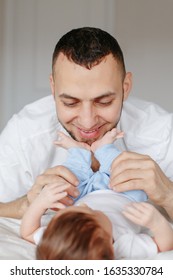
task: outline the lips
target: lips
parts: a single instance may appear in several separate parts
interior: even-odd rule
[[[80,128],[78,128],[78,130],[82,138],[87,138],[88,139],[93,138],[97,138],[99,136],[100,128],[95,129],[91,130],[84,130]]]

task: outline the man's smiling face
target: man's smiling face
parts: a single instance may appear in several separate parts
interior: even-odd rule
[[[65,129],[69,132],[72,137],[78,141],[85,142],[91,145],[95,140],[99,139],[108,131],[117,126],[121,113],[123,102],[127,97],[131,87],[131,74],[127,72],[125,79],[122,78],[122,74],[120,70],[117,62],[111,54],[106,56],[99,64],[89,69],[74,63],[75,62],[69,60],[61,53],[58,57],[55,64],[53,76],[50,77],[52,91],[56,104],[57,115],[59,120]]]

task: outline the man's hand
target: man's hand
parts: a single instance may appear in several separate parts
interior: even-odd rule
[[[75,198],[79,195],[79,192],[77,188],[78,183],[79,183],[75,175],[69,170],[66,167],[62,166],[57,166],[47,170],[41,175],[38,176],[35,183],[30,190],[27,195],[29,203],[31,203],[40,193],[44,186],[54,183],[59,187],[65,187],[66,189],[67,194]],[[65,205],[69,205],[73,204],[73,199],[68,196],[66,196],[59,201]]]
[[[150,200],[152,200],[156,204],[162,206],[168,213],[173,220],[173,183],[168,179],[160,168],[157,163],[148,156],[135,153],[131,152],[124,152],[118,156],[113,162],[111,167],[110,188],[118,192],[122,192],[130,190],[144,190],[147,194]]]

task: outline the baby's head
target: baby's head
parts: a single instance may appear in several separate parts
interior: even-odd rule
[[[94,260],[107,260],[114,259],[114,255],[112,243],[112,229],[111,224],[109,220],[103,213],[99,211],[95,211],[87,207],[77,207],[73,206],[59,211],[57,215],[52,219],[44,233],[41,241],[37,248],[36,255],[37,259],[52,260]]]

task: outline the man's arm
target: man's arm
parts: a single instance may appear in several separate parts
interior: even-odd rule
[[[0,216],[3,217],[17,218],[18,219],[22,218],[22,217],[29,205],[29,203],[26,195],[25,195],[13,201],[5,203],[0,202]]]
[[[13,201],[5,203],[0,202],[0,216],[3,217],[8,217],[15,218],[19,219],[23,217],[23,215],[27,209],[28,207],[39,194],[44,187],[49,184],[56,183],[60,188],[60,186],[64,186],[68,188],[67,192],[69,196],[63,197],[60,202],[66,205],[71,205],[73,204],[73,200],[70,196],[75,197],[79,196],[79,192],[77,188],[78,182],[78,181],[75,175],[69,170],[66,167],[62,166],[57,166],[47,170],[41,175],[37,177],[35,182],[31,189],[27,194],[27,195],[21,197]]]

